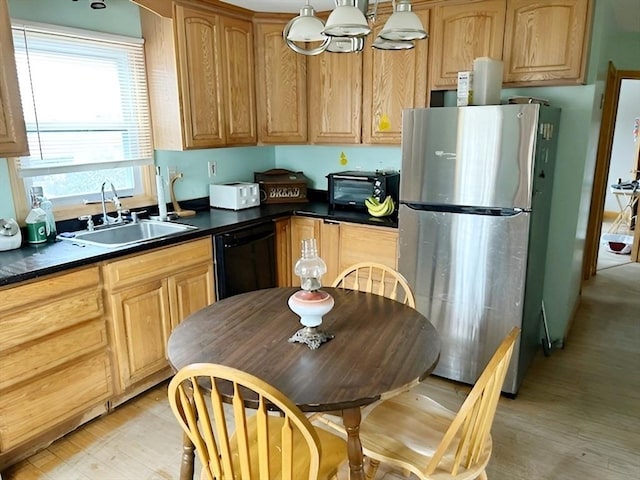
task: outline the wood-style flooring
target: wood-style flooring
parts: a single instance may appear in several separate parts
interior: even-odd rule
[[[501,398],[493,428],[494,450],[487,472],[491,480],[640,480],[640,264],[627,263],[602,269],[584,288],[581,305],[564,349],[553,350],[548,358],[539,353],[527,375],[516,399]],[[116,409],[113,413],[91,422],[2,474],[4,480],[45,479],[50,480],[122,480],[177,479],[182,437],[167,404],[164,384]],[[418,387],[451,409],[458,409],[468,391],[468,387],[433,377]],[[380,469],[378,479],[397,480],[403,478],[399,472]]]

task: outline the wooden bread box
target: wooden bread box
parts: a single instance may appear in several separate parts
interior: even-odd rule
[[[258,183],[260,192],[260,200],[262,204],[269,204],[303,202],[308,202],[307,193],[307,186],[308,180],[302,172],[295,172],[284,169],[273,169],[263,172],[254,172],[254,182]]]

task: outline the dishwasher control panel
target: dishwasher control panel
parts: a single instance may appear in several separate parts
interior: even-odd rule
[[[210,206],[216,208],[220,208],[233,210],[237,210],[259,206],[260,204],[259,188],[257,183],[243,182],[233,182],[222,184],[211,184],[209,189],[210,193]]]

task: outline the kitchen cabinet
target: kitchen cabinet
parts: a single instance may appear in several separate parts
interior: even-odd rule
[[[106,263],[102,269],[107,302],[106,309],[112,336],[118,379],[118,393],[122,392],[144,381],[155,381],[169,375],[166,357],[166,345],[171,332],[186,316],[214,302],[212,240],[207,238],[131,256]]]
[[[467,71],[472,70],[474,58],[481,57],[502,58],[505,17],[505,0],[480,0],[482,1],[448,2],[433,7],[433,21],[430,36],[430,89],[455,89],[457,85],[457,75],[459,71]]]
[[[504,82],[532,85],[554,84],[553,85],[582,83],[584,79],[591,12],[591,0],[507,0],[504,48]]]
[[[299,216],[293,216],[291,220],[291,235],[292,255],[294,263],[300,257],[299,248],[303,239],[316,238],[320,255],[327,265],[327,272],[321,281],[325,285],[331,285],[341,271],[356,263],[367,261],[381,263],[395,269],[397,265],[397,245],[398,233],[396,229],[357,224]],[[292,285],[297,286],[301,285],[299,279],[294,275],[292,279]]]
[[[113,392],[111,366],[102,297],[99,267],[93,266],[61,274],[48,276],[26,283],[0,289],[0,469],[30,454],[90,419],[107,411],[109,399]]]
[[[253,48],[253,27],[249,15],[243,16],[243,9],[198,6],[191,4],[163,1],[135,0],[141,5],[140,14],[142,32],[145,39],[145,52],[155,148],[170,150],[220,147],[230,145],[251,145],[257,143],[256,124],[254,63]]]
[[[10,21],[6,0],[0,0],[0,157],[29,155],[24,120],[20,98]]]
[[[258,141],[264,144],[287,144],[306,143],[308,139],[307,106],[307,78],[306,57],[291,50],[283,40],[282,33],[284,28],[289,20],[289,16],[259,16],[254,19],[256,54],[256,82]]]
[[[279,219],[275,221],[276,231],[276,270],[277,286],[282,287],[291,286],[293,271],[293,258],[291,248],[291,221],[288,217],[284,219]]]
[[[427,99],[427,59],[429,40],[416,41],[414,49],[402,51],[385,51],[371,48],[371,44],[385,24],[390,14],[379,14],[373,28],[373,32],[367,37],[363,53],[363,87],[362,144],[401,144],[402,114],[403,109],[425,107]],[[429,9],[415,10],[424,26],[429,29]]]
[[[307,78],[308,94],[309,144],[360,144],[362,137],[362,55],[324,52],[320,55],[308,57],[307,63],[308,73]]]

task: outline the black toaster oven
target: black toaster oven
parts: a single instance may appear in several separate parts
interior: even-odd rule
[[[377,171],[373,172],[357,171],[345,171],[328,174],[328,196],[329,202],[332,207],[348,207],[358,209],[366,209],[364,202],[365,198],[373,197],[382,202],[389,194],[396,203],[398,203],[399,188],[399,182],[400,176],[399,172],[389,171]]]

